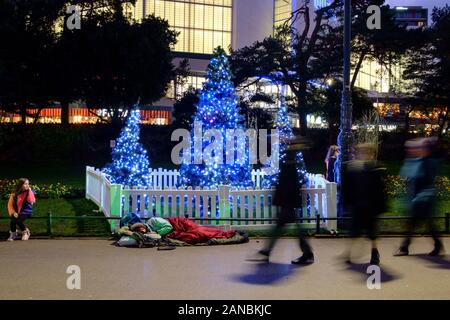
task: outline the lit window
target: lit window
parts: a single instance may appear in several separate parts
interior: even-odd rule
[[[178,42],[175,46],[175,50],[178,51],[211,54],[215,46],[221,46],[227,51],[231,44],[232,14],[232,0],[141,0],[136,2],[136,6],[141,5],[141,8],[145,8],[145,15],[156,14],[154,15],[167,20],[172,27],[181,34],[178,37]],[[145,6],[143,6],[143,1],[145,1]],[[134,12],[137,12],[137,7]]]

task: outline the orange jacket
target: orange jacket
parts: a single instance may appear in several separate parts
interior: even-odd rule
[[[17,196],[17,202],[18,214],[20,214],[21,213],[22,205],[25,200],[26,192],[23,192]],[[11,217],[15,212],[16,212],[14,208],[14,194],[13,192],[10,196],[8,203],[8,212]],[[32,190],[29,190],[28,194],[27,201],[28,202],[32,204],[36,202],[36,200],[34,194]]]

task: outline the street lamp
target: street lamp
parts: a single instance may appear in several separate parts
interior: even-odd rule
[[[343,69],[343,86],[340,116],[340,132],[338,138],[338,144],[340,148],[338,159],[338,169],[336,182],[341,183],[341,176],[343,165],[343,163],[351,159],[351,149],[353,138],[351,129],[352,127],[352,107],[350,81],[350,56],[351,34],[351,24],[352,20],[351,15],[351,0],[344,0],[344,41],[343,46],[344,46]],[[342,200],[339,195],[338,208],[339,216],[343,216],[342,207]]]

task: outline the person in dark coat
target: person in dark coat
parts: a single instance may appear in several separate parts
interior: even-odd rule
[[[351,228],[351,234],[352,238],[359,237],[364,234],[371,240],[372,244],[371,257],[370,264],[380,265],[380,257],[376,241],[377,236],[376,227],[376,220],[379,215],[386,211],[386,206],[387,200],[384,190],[383,179],[384,169],[378,166],[375,160],[375,146],[369,143],[357,145],[355,149],[356,153],[355,155],[356,159],[344,163],[342,177],[342,192],[344,212],[349,213],[352,219]],[[352,246],[347,249],[346,257],[346,261],[350,263],[351,250]]]
[[[432,219],[436,197],[435,179],[437,174],[438,163],[437,159],[433,156],[432,151],[434,141],[430,138],[428,139],[416,139],[408,141],[405,145],[406,149],[407,157],[401,170],[400,174],[406,181],[407,186],[408,210],[412,218],[408,221],[407,228],[406,237],[400,247],[394,255],[397,256],[404,256],[409,254],[409,247],[413,231],[420,222],[426,222],[428,229],[431,234],[434,241],[434,249],[428,254],[431,256],[437,256],[443,254],[444,250],[443,245],[438,236],[437,230]]]
[[[272,235],[265,248],[258,252],[258,257],[248,260],[268,260],[272,250],[284,227],[289,223],[295,223],[297,218],[296,213],[296,208],[302,207],[301,188],[296,163],[296,155],[299,150],[299,145],[290,140],[289,144],[286,151],[286,155],[284,160],[280,166],[278,181],[273,201],[273,205],[277,207],[278,216],[276,225],[272,232]],[[303,253],[301,257],[291,261],[292,264],[310,264],[314,262],[314,255],[311,247],[308,242],[304,237],[299,225],[299,242],[300,248]]]

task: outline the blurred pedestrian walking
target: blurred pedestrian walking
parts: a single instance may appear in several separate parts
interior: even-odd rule
[[[377,237],[377,217],[382,213],[386,211],[386,196],[384,191],[383,176],[385,170],[378,165],[375,157],[376,145],[369,143],[360,144],[355,147],[355,159],[344,163],[342,177],[342,192],[344,211],[350,215],[352,219],[351,226],[351,237],[356,238],[365,234],[370,239],[372,244],[370,264],[380,265],[380,255],[378,250],[376,241]],[[347,262],[351,263],[351,254],[354,241],[352,242],[344,256]]]
[[[409,247],[413,232],[420,223],[425,223],[434,241],[434,248],[428,255],[435,256],[443,254],[444,250],[442,242],[440,241],[436,227],[432,218],[434,212],[436,197],[435,179],[437,174],[439,160],[435,157],[432,152],[435,148],[435,140],[428,138],[410,140],[405,144],[406,152],[406,158],[400,174],[406,181],[407,187],[407,206],[409,214],[412,218],[408,221],[406,236],[400,247],[394,255],[397,256],[404,256],[409,254]]]
[[[272,251],[285,226],[289,223],[296,223],[297,221],[296,209],[302,207],[301,188],[299,180],[299,175],[297,171],[296,156],[302,145],[296,142],[295,138],[291,138],[288,143],[284,162],[280,164],[280,170],[276,189],[273,201],[273,205],[277,207],[277,222],[275,227],[272,231],[272,234],[265,248],[259,251],[256,257],[247,260],[268,261]],[[305,238],[304,233],[299,224],[297,224],[300,248],[303,253],[301,257],[291,261],[292,264],[297,264],[304,265],[314,263],[314,255],[311,246]]]

